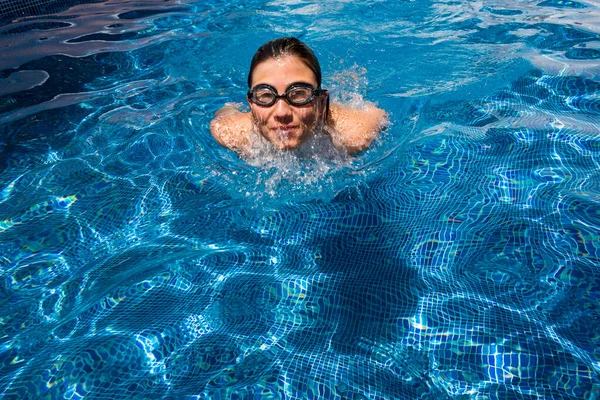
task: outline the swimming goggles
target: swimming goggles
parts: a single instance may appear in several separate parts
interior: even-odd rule
[[[269,107],[275,104],[278,99],[283,98],[292,106],[303,106],[313,101],[316,98],[327,91],[319,88],[315,89],[311,86],[307,84],[295,84],[289,87],[284,94],[280,95],[277,93],[276,89],[269,85],[261,84],[256,86],[251,90],[247,94],[249,100],[258,105],[264,107]]]

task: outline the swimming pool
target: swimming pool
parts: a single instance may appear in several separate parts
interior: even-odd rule
[[[0,392],[4,398],[141,399],[600,399],[600,207],[600,9],[591,1],[240,1],[9,1],[0,7],[0,299]],[[244,102],[246,72],[253,52],[265,41],[281,35],[296,35],[315,49],[324,70],[324,84],[336,99],[358,105],[371,100],[389,112],[391,125],[369,150],[352,159],[326,149],[318,154],[272,154],[246,162],[215,143],[207,129],[213,112],[227,101]]]

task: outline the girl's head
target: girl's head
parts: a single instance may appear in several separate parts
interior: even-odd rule
[[[248,99],[251,108],[254,124],[257,131],[276,147],[280,149],[295,149],[308,139],[319,123],[325,123],[328,112],[328,93],[321,89],[321,70],[317,58],[309,47],[296,38],[280,38],[263,44],[253,56],[248,77],[249,92]]]

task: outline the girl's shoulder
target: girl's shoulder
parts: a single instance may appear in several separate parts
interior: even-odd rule
[[[330,118],[329,128],[332,139],[336,146],[345,148],[350,153],[357,153],[368,148],[373,141],[388,124],[388,117],[385,111],[369,103],[361,108],[352,108],[348,106],[337,103],[332,103],[330,107]]]
[[[252,121],[250,113],[244,113],[238,111],[234,112],[222,113],[217,112],[215,117],[210,124],[210,132],[217,141],[221,145],[237,152],[245,152],[250,146],[250,137],[252,129]]]

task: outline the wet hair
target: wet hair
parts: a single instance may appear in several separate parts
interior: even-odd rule
[[[291,37],[283,37],[268,42],[264,44],[257,50],[252,59],[248,76],[248,86],[251,90],[252,79],[252,75],[256,66],[262,62],[271,58],[275,58],[287,56],[295,56],[302,60],[307,67],[314,73],[318,87],[320,87],[322,78],[320,66],[318,60],[312,50],[306,44],[295,38]]]

